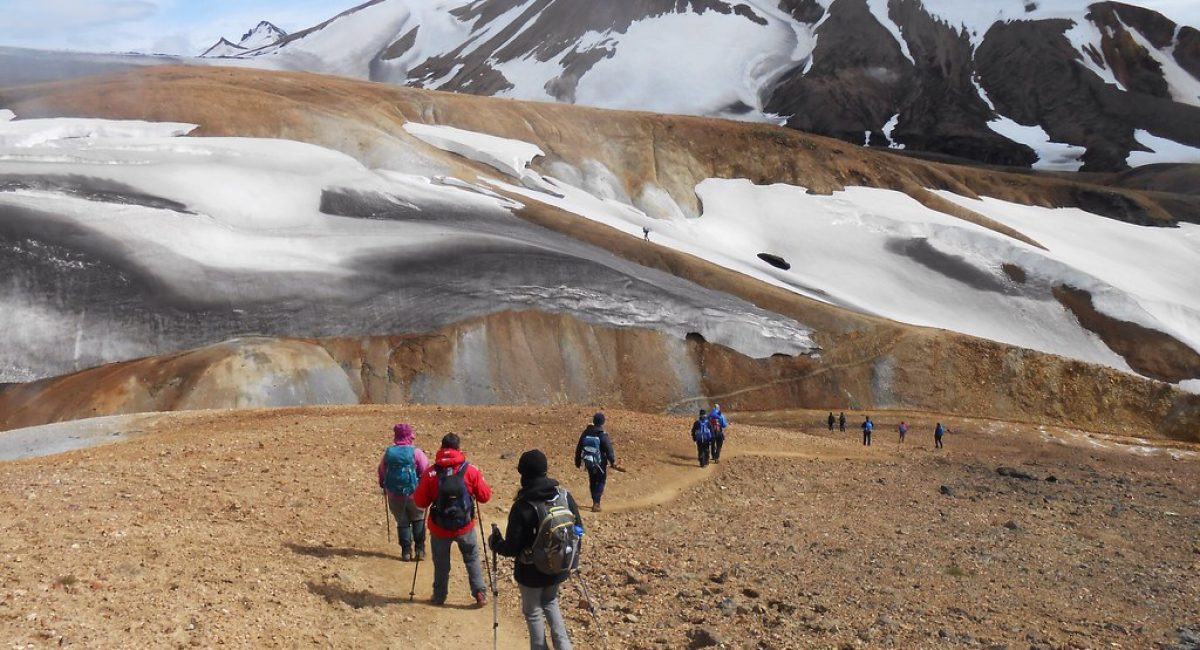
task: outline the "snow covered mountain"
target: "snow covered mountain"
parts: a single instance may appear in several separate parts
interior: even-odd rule
[[[853,142],[962,157],[990,163],[1060,169],[1115,170],[1152,161],[1200,161],[1200,31],[1173,22],[1154,11],[1123,3],[1068,0],[645,0],[622,2],[583,0],[442,0],[420,3],[397,0],[373,0],[269,46],[233,55],[265,66],[322,72],[451,91],[607,107],[773,121]]]
[[[286,37],[287,33],[268,21],[261,21],[253,28],[246,32],[236,44],[222,37],[218,42],[203,52],[200,56],[210,58],[235,56],[274,44]]]
[[[598,401],[685,410],[702,396],[726,395],[764,409],[807,403],[843,403],[1066,419],[1109,427],[1113,421],[1194,431],[1200,393],[1200,287],[1200,198],[1188,184],[1181,191],[1123,189],[1122,182],[1160,186],[1150,172],[1079,179],[968,168],[902,157],[768,125],[436,93],[305,74],[186,66],[145,69],[107,77],[0,90],[0,182],[0,371],[0,381],[43,380],[1,391],[14,414],[51,392],[57,396],[27,414],[159,409],[167,395],[191,405],[195,385],[216,385],[237,404],[280,404],[314,395],[361,401]],[[120,360],[133,364],[54,380],[48,376]]]

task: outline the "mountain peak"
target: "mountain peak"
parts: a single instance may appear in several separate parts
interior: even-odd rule
[[[200,56],[211,58],[234,56],[247,50],[245,48],[233,43],[222,37],[218,42],[204,51]]]
[[[259,22],[256,26],[244,34],[238,44],[240,46],[246,49],[255,49],[272,44],[287,36],[287,33],[270,22],[265,20]]]
[[[246,32],[236,44],[223,37],[215,44],[207,49],[199,56],[211,58],[236,56],[247,51],[258,49],[275,43],[287,36],[286,32],[268,21],[264,20]]]

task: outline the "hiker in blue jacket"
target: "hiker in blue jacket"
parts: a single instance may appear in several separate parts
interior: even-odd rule
[[[700,409],[698,419],[693,423],[691,433],[693,440],[697,446],[699,463],[702,468],[708,465],[713,436],[708,420],[705,409]]]
[[[871,446],[871,436],[874,425],[869,415],[866,417],[862,425],[863,437],[863,446]]]
[[[609,435],[604,429],[606,419],[604,413],[598,412],[593,416],[591,425],[587,426],[580,436],[575,452],[575,466],[578,468],[582,466],[588,471],[589,485],[592,501],[592,512],[601,512],[601,500],[606,486],[607,470],[609,465],[619,470],[614,448]]]
[[[709,421],[709,427],[713,436],[711,446],[711,453],[712,461],[719,463],[721,451],[725,440],[725,431],[728,426],[728,422],[722,412],[719,404],[714,404],[713,408],[708,415]]]
[[[939,421],[936,425],[934,434],[935,436],[935,448],[939,449],[943,448],[942,438],[947,429]]]

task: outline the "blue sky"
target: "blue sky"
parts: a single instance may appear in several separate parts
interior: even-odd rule
[[[0,0],[0,45],[23,47],[91,51],[133,51],[175,54],[197,54],[223,36],[235,41],[260,20],[269,20],[289,32],[312,26],[364,0]],[[1200,0],[1125,0],[1132,3],[1156,9],[1177,21],[1200,28]],[[407,0],[411,2],[432,2],[436,0]],[[1090,0],[1079,0],[1082,5]]]

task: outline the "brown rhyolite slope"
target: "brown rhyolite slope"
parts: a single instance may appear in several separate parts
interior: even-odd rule
[[[945,188],[967,196],[986,195],[1036,205],[1077,205],[1118,218],[1167,224],[1200,215],[1200,198],[1193,195],[1142,192],[1072,181],[1054,175],[1012,174],[910,159],[846,146],[836,141],[763,125],[520,102],[392,87],[313,75],[226,69],[158,68],[132,74],[0,91],[0,102],[24,116],[81,115],[195,122],[201,135],[237,135],[293,138],[338,149],[374,167],[402,167],[414,156],[468,179],[495,172],[418,142],[400,127],[408,120],[450,125],[535,142],[548,154],[538,163],[600,161],[615,172],[635,201],[647,181],[667,189],[685,209],[699,210],[693,186],[707,177],[749,178],[757,183],[790,182],[828,193],[852,184],[904,190],[932,207],[1021,236],[966,210],[954,209],[925,188]],[[824,351],[814,367],[809,359],[756,362],[704,346],[679,356],[704,379],[693,386],[684,381],[655,392],[624,380],[567,377],[537,368],[536,381],[511,372],[487,401],[580,402],[566,383],[602,390],[583,394],[642,408],[681,408],[697,396],[731,394],[742,408],[773,408],[803,404],[838,406],[902,406],[1021,419],[1073,422],[1089,428],[1195,438],[1198,398],[1163,385],[1072,361],[945,332],[912,328],[831,307],[751,280],[691,256],[614,234],[606,227],[532,201],[522,217],[604,247],[626,258],[738,296],[811,326]],[[362,401],[397,401],[412,394],[408,386],[413,376],[454,377],[444,338],[432,337],[324,343],[336,360],[355,374],[387,376],[386,383],[359,380],[354,389]],[[83,381],[72,379],[5,389],[9,426],[134,409],[134,405],[176,408],[184,401],[176,391],[139,391],[84,382],[103,396],[80,398],[75,390],[53,388],[37,399],[40,389]],[[484,327],[513,326],[525,341],[556,340],[560,333],[579,326],[557,318],[522,315],[486,318]],[[145,372],[148,387],[178,371],[179,358],[169,357],[124,367],[127,378]],[[579,346],[545,350],[551,360],[573,354],[600,364],[609,348],[591,344],[595,332],[584,331]],[[1185,209],[1169,215],[1158,201],[1165,195]],[[212,395],[239,394],[232,383]],[[648,362],[641,372],[660,377]]]
[[[592,624],[574,583],[565,584],[561,599],[577,648],[613,648],[684,648],[704,630],[735,648],[929,647],[1155,647],[1175,641],[1178,627],[1200,623],[1200,546],[1191,532],[1200,524],[1200,466],[1188,450],[1159,449],[1147,455],[1071,430],[952,419],[944,451],[931,450],[932,414],[870,413],[879,424],[873,447],[862,448],[853,429],[864,413],[851,411],[851,432],[826,434],[823,412],[730,415],[733,422],[722,463],[699,470],[687,434],[688,419],[608,410],[610,429],[626,472],[611,476],[603,514],[585,513],[584,575],[600,611],[601,629]],[[389,542],[374,469],[395,421],[411,421],[427,450],[447,430],[460,432],[466,452],[494,487],[494,500],[482,508],[485,525],[502,521],[517,486],[516,455],[536,445],[548,453],[551,472],[587,505],[586,478],[571,465],[571,452],[591,408],[354,407],[172,415],[130,442],[40,459],[5,463],[0,474],[0,509],[6,525],[0,540],[0,636],[16,645],[89,647],[380,648],[483,648],[491,644],[491,608],[471,609],[461,565],[455,555],[448,607],[431,608],[429,562],[419,565],[415,602],[409,602],[414,565],[400,562],[394,536]],[[499,648],[527,648],[509,561],[500,560]],[[895,442],[894,425],[903,418],[913,426],[903,448]],[[999,475],[1001,466],[1027,473],[1032,481]]]

